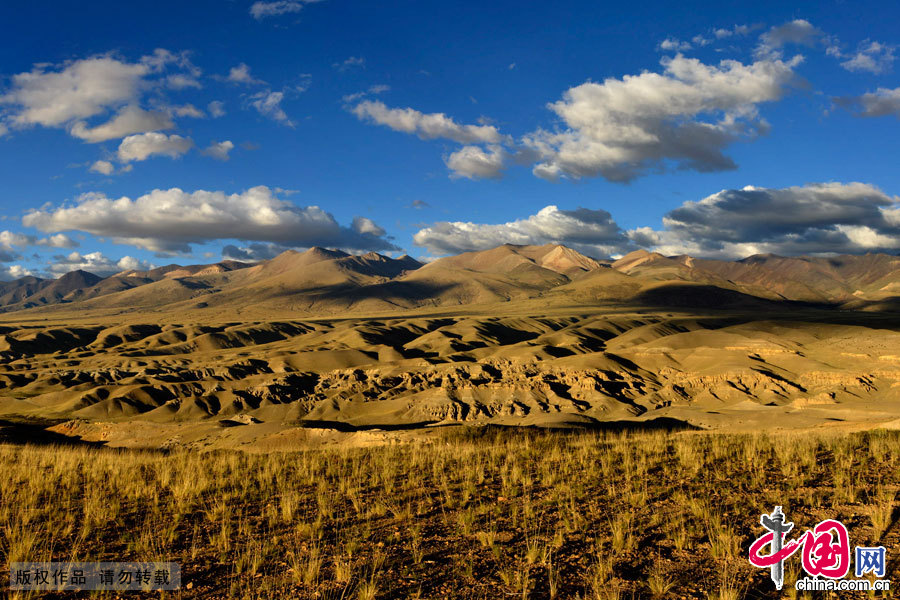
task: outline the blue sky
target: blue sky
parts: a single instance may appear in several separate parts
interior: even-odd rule
[[[755,253],[802,254],[900,252],[900,174],[896,168],[900,121],[898,5],[860,2],[646,3],[396,2],[298,1],[252,2],[219,0],[183,2],[4,3],[0,9],[0,218],[0,277],[55,276],[78,267],[104,275],[128,268],[235,258],[253,261],[312,244],[427,258],[502,244],[561,242],[598,257],[617,256],[637,248],[734,259]]]

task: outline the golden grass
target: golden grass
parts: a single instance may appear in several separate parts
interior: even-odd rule
[[[445,435],[430,443],[362,448],[340,448],[277,454],[118,451],[67,447],[0,446],[0,561],[48,560],[168,560],[182,562],[185,588],[178,597],[301,598],[651,598],[680,597],[725,600],[773,595],[767,571],[752,569],[745,557],[749,543],[760,534],[759,515],[779,503],[799,531],[825,518],[845,519],[854,545],[896,545],[895,499],[900,488],[900,433],[879,431],[840,436],[810,433],[778,436],[645,433],[640,434],[550,433],[483,429]],[[788,580],[797,577],[797,570],[789,567]]]

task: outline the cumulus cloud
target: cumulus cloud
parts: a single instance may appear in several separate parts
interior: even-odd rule
[[[199,89],[203,87],[202,85],[194,76],[186,74],[179,73],[170,75],[165,79],[168,86],[173,89],[178,90],[189,88],[194,88]]]
[[[224,246],[222,250],[222,258],[228,260],[233,260],[245,262],[256,262],[270,259],[291,248],[280,244],[271,243],[255,243],[239,246],[231,244]]]
[[[225,115],[224,104],[222,101],[211,101],[207,106],[209,113],[212,118],[219,118]]]
[[[746,35],[751,31],[751,27],[744,25],[735,25],[731,28],[717,28],[712,32],[716,39],[720,40],[729,38],[733,36],[742,36]]]
[[[186,138],[176,135],[168,135],[156,132],[127,136],[119,146],[117,153],[119,160],[123,162],[142,161],[154,155],[168,156],[175,159],[193,148],[193,142],[190,138]]]
[[[836,57],[845,59],[840,63],[843,68],[853,72],[865,71],[875,74],[881,74],[890,70],[896,57],[894,55],[895,47],[875,41],[868,40],[860,45],[856,52],[848,55],[844,54],[835,46],[828,48],[828,54]]]
[[[365,59],[362,57],[351,56],[341,62],[337,63],[333,63],[333,67],[339,71],[342,72],[355,68],[363,68],[365,65]]]
[[[369,87],[367,90],[345,95],[341,98],[344,103],[351,103],[370,94],[377,95],[386,92],[390,90],[390,86],[385,84],[377,84]]]
[[[500,145],[490,145],[486,150],[478,146],[468,145],[452,153],[444,160],[451,172],[451,178],[464,177],[470,179],[501,178],[504,167],[504,162],[507,154]]]
[[[0,266],[0,281],[10,281],[33,275],[32,271],[20,265],[10,265],[8,266]]]
[[[659,43],[658,48],[664,51],[669,51],[682,52],[690,50],[692,47],[691,43],[673,38],[669,37]]]
[[[411,108],[388,108],[383,102],[366,100],[356,105],[350,110],[358,119],[370,121],[404,133],[415,134],[424,139],[446,138],[463,144],[482,143],[500,144],[505,139],[494,126],[484,125],[460,125],[451,118],[442,113],[423,113]]]
[[[115,166],[111,162],[104,160],[97,160],[90,166],[89,171],[99,173],[105,175],[109,175],[113,174],[115,170]]]
[[[504,243],[525,245],[534,244],[560,243],[592,256],[601,257],[622,253],[634,248],[625,233],[606,211],[581,208],[574,210],[561,210],[552,205],[544,208],[536,214],[523,219],[501,224],[480,224],[468,222],[439,222],[417,232],[413,238],[416,245],[426,247],[431,254],[446,254],[489,249]]]
[[[351,228],[358,233],[363,234],[370,234],[380,238],[385,235],[386,231],[369,218],[358,216],[352,220]]]
[[[17,233],[6,230],[0,232],[0,245],[10,246],[11,245],[21,246],[30,244],[33,240],[33,238],[24,234]]]
[[[815,46],[824,36],[823,32],[808,21],[803,19],[797,19],[774,27],[760,36],[760,43],[756,50],[758,56],[780,57],[781,49],[785,46],[790,44],[808,46]]]
[[[801,57],[785,62],[779,59],[768,59],[746,64],[733,60],[724,60],[715,66],[678,55],[662,59],[663,74],[648,72],[619,79],[610,78],[601,83],[588,82],[567,90],[562,99],[548,106],[564,121],[567,129],[555,132],[540,130],[524,137],[524,144],[539,157],[533,173],[551,181],[565,175],[574,178],[600,176],[612,181],[627,182],[651,169],[663,167],[666,161],[672,161],[680,168],[705,172],[733,169],[737,166],[722,150],[739,138],[752,138],[768,127],[758,114],[758,104],[780,99],[795,77],[793,70]]]
[[[895,252],[900,248],[900,198],[889,196],[874,186],[860,183],[819,183],[778,189],[748,186],[739,190],[724,190],[697,202],[688,202],[664,216],[662,232],[647,227],[629,231],[628,235],[637,245],[654,248],[665,254],[684,254],[722,258],[740,258],[759,253],[771,253],[787,255],[838,253]]]
[[[34,245],[56,248],[73,248],[79,245],[77,241],[73,240],[68,236],[62,233],[39,239],[35,236],[5,230],[0,232],[0,262],[10,262],[22,258],[17,249],[23,247]]]
[[[304,0],[300,1],[292,0],[279,0],[275,1],[258,1],[251,5],[250,12],[254,19],[258,20],[262,20],[269,17],[273,17],[301,12],[304,4],[316,2],[321,0]]]
[[[220,142],[212,142],[208,147],[201,151],[202,154],[223,161],[228,161],[230,157],[229,155],[230,151],[234,148],[234,144],[228,140]]]
[[[79,243],[63,233],[52,235],[45,238],[38,239],[35,243],[38,245],[56,248],[71,248],[78,247]]]
[[[127,255],[116,261],[107,257],[100,252],[94,252],[82,255],[78,252],[74,251],[67,255],[55,255],[51,263],[47,265],[47,271],[55,278],[75,270],[83,270],[104,277],[127,270],[147,270],[155,267],[150,263]]]
[[[78,230],[109,238],[118,243],[128,244],[163,253],[190,252],[191,244],[221,239],[268,242],[297,247],[322,246],[359,250],[394,250],[399,249],[380,235],[377,226],[342,227],[332,215],[317,206],[300,207],[279,198],[266,186],[258,186],[241,193],[229,194],[219,191],[205,191],[185,192],[180,189],[156,190],[135,199],[126,197],[111,199],[100,193],[83,194],[74,204],[31,211],[22,218],[23,224],[47,232]]]
[[[244,63],[240,63],[239,65],[231,68],[227,77],[226,80],[233,83],[246,84],[250,85],[255,84],[262,84],[264,82],[253,77],[250,72],[250,67]]]
[[[250,104],[261,114],[290,127],[293,127],[293,123],[282,108],[281,103],[284,98],[284,92],[265,91],[257,93],[250,97]]]
[[[853,111],[860,117],[879,117],[892,115],[900,119],[900,88],[891,89],[879,88],[875,91],[858,96],[833,98],[837,104]]]
[[[6,230],[0,232],[0,262],[10,262],[15,260],[19,260],[21,256],[16,249],[16,247],[23,247],[29,245],[34,244],[36,240],[35,237]]]
[[[206,116],[203,112],[192,104],[184,104],[186,105],[168,107],[168,111],[178,117],[203,118]]]
[[[186,71],[179,73],[171,73],[169,77],[194,77],[200,72],[188,59],[185,53],[175,54],[166,50],[160,49],[132,64],[108,54],[67,62],[60,65],[35,65],[31,71],[12,75],[10,89],[0,96],[0,105],[7,106],[6,124],[15,128],[21,128],[38,125],[48,127],[65,127],[74,136],[89,142],[98,142],[153,130],[168,129],[173,126],[167,114],[156,111],[147,111],[139,107],[140,97],[149,89],[163,85],[159,74],[171,64]],[[94,126],[88,124],[87,120],[110,112],[117,111],[117,115],[105,123]]]
[[[0,103],[13,105],[16,109],[11,122],[20,126],[37,124],[50,127],[60,126],[75,119],[83,119],[97,115],[110,108],[133,101],[138,95],[141,80],[152,71],[147,62],[127,63],[108,56],[101,56],[67,63],[62,69],[54,71],[45,66],[35,66],[31,72],[17,74],[12,77],[12,90],[0,97]]]
[[[84,121],[78,121],[73,123],[69,130],[71,135],[86,141],[93,143],[122,138],[128,135],[158,130],[165,130],[173,128],[174,124],[168,114],[158,111],[147,111],[135,105],[129,105],[121,110],[116,116],[107,122],[92,128],[88,127]]]

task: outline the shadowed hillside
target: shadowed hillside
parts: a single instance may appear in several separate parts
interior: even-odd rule
[[[697,428],[755,428],[776,419],[784,428],[837,422],[852,425],[896,422],[900,415],[900,327],[891,290],[897,259],[881,255],[824,259],[757,257],[731,263],[636,252],[611,263],[591,259],[563,246],[507,246],[440,259],[424,266],[408,257],[395,259],[372,253],[359,256],[318,248],[285,254],[253,265],[232,262],[124,273],[103,279],[78,271],[49,283],[31,278],[4,285],[4,297],[14,300],[0,324],[0,415],[111,422],[209,423],[235,418],[255,431],[300,425],[346,430],[391,429],[453,423],[587,427],[613,421],[674,422]],[[87,437],[98,434],[84,423],[74,427]],[[213,433],[200,427],[193,444]]]

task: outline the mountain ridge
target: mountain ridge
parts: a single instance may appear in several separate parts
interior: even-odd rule
[[[87,309],[188,310],[212,307],[239,308],[254,304],[267,309],[328,314],[344,311],[386,312],[426,307],[475,305],[526,300],[586,303],[630,302],[680,306],[690,305],[690,298],[715,303],[753,305],[762,302],[794,301],[839,306],[892,308],[900,294],[900,257],[884,254],[786,257],[763,253],[732,261],[701,258],[684,255],[667,256],[641,249],[612,261],[597,260],[561,244],[536,246],[505,244],[486,250],[459,253],[424,264],[406,255],[394,259],[374,252],[356,255],[316,246],[305,251],[288,250],[269,260],[250,263],[228,260],[210,264],[184,265],[172,264],[144,271],[128,270],[104,278],[79,269],[54,280],[31,277],[0,283],[0,312],[53,309],[62,305],[78,305]]]

